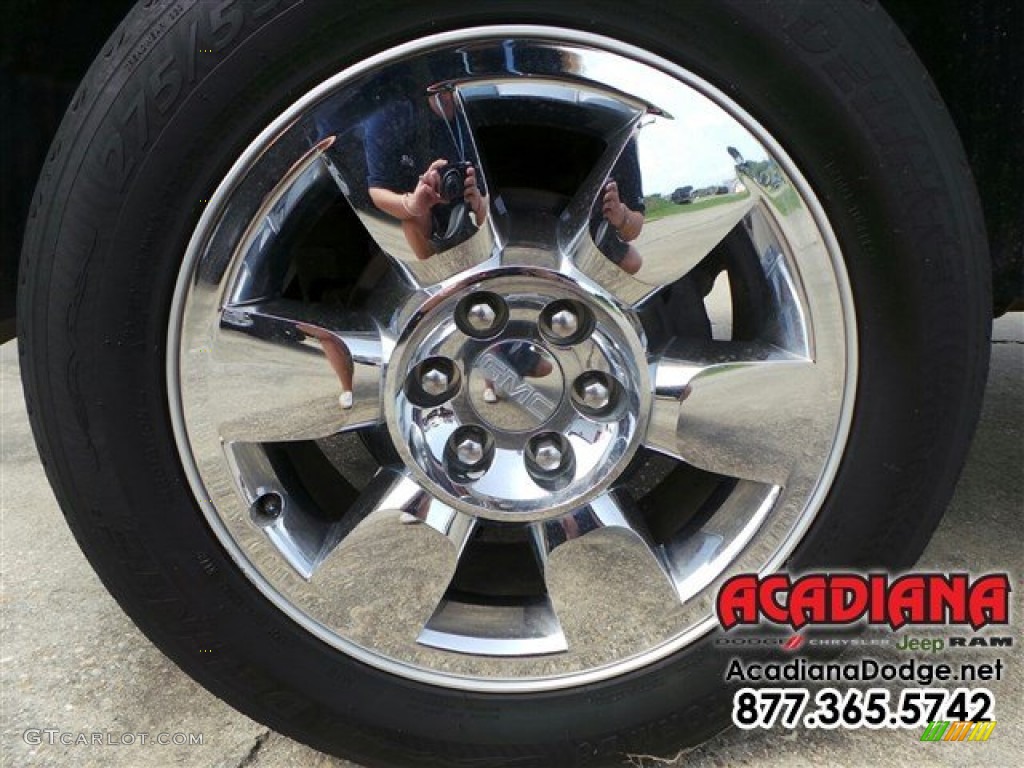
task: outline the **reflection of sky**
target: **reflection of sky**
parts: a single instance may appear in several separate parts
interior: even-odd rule
[[[645,194],[661,193],[668,194],[679,187],[690,185],[696,188],[717,184],[735,177],[734,162],[726,148],[733,145],[748,160],[764,160],[768,155],[749,132],[708,98],[667,75],[644,65],[622,59],[612,62],[594,57],[586,59],[586,76],[647,101],[670,114],[674,119],[660,118],[643,120],[647,125],[639,132],[639,154]]]
[[[661,193],[669,194],[676,188],[689,185],[697,188],[718,184],[736,177],[733,158],[726,151],[727,146],[734,146],[747,159],[763,159],[767,155],[746,131],[713,104],[703,108],[684,113],[672,112],[676,119],[672,121],[659,118],[642,129],[639,135],[639,155],[645,194]]]

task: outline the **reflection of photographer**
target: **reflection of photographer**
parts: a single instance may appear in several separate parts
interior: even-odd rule
[[[642,265],[642,258],[633,243],[641,234],[645,218],[645,205],[643,197],[638,155],[635,141],[631,141],[624,150],[603,190],[599,203],[602,219],[596,227],[595,242],[604,255],[629,274],[635,274]]]
[[[614,239],[604,238],[607,242],[603,244],[607,255],[629,274],[635,274],[642,266],[642,259],[637,249],[632,243],[641,233],[645,218],[643,210],[633,211],[620,199],[617,181],[612,180],[604,188],[602,212],[605,219],[615,231]]]
[[[457,117],[454,93],[448,90],[430,94],[427,100],[429,112],[409,103],[397,103],[377,113],[367,122],[365,143],[369,196],[377,208],[400,221],[407,241],[418,259],[425,259],[464,240],[483,224],[487,215],[487,202],[476,167],[464,158],[473,151],[468,128]]]

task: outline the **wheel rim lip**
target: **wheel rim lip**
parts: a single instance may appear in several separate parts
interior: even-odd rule
[[[342,84],[392,60],[454,43],[497,38],[529,38],[582,45],[624,56],[663,72],[707,97],[750,132],[774,158],[800,196],[822,238],[839,294],[845,344],[845,367],[839,419],[828,457],[799,517],[760,572],[779,570],[815,520],[836,476],[850,432],[858,377],[857,335],[852,293],[838,241],[827,217],[808,182],[783,147],[756,120],[715,86],[676,64],[630,44],[604,36],[557,27],[533,25],[481,26],[444,32],[410,41],[365,59],[315,86],[260,132],[233,165],[216,190],[190,238],[172,300],[166,360],[168,401],[176,444],[191,490],[215,536],[249,580],[286,615],[311,634],[355,659],[398,676],[446,688],[485,693],[529,693],[570,688],[624,675],[663,659],[698,640],[718,624],[713,612],[673,638],[645,652],[608,664],[555,677],[535,678],[477,678],[443,673],[384,657],[340,636],[307,615],[268,583],[230,532],[212,503],[191,453],[188,430],[183,413],[180,352],[184,312],[195,267],[207,233],[220,216],[248,168],[292,120]]]

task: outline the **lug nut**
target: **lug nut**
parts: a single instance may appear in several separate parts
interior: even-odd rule
[[[420,381],[420,386],[426,394],[433,396],[438,396],[443,394],[448,390],[449,384],[449,378],[447,374],[438,368],[427,368],[422,374]]]
[[[551,315],[549,322],[551,333],[559,338],[565,339],[574,335],[579,329],[579,320],[575,313],[567,309],[562,309]]]
[[[610,401],[610,390],[604,383],[597,379],[592,379],[585,382],[580,393],[583,404],[596,411],[601,410],[607,407]]]
[[[550,432],[534,435],[528,443],[525,458],[526,470],[535,483],[542,488],[551,491],[562,489],[572,482],[575,471],[575,460],[571,445],[567,439],[559,433]]]
[[[479,464],[484,458],[484,447],[481,442],[473,438],[467,437],[458,443],[455,452],[458,459],[461,463],[468,467],[473,467]]]
[[[595,325],[592,311],[584,302],[573,299],[556,299],[545,306],[539,315],[539,330],[547,337],[548,341],[560,346],[578,344],[590,335]]]
[[[458,392],[461,386],[461,377],[459,368],[451,359],[438,356],[422,360],[410,370],[406,376],[404,390],[406,396],[413,405],[422,408],[433,408],[450,399]]]
[[[577,409],[590,418],[605,420],[615,418],[617,411],[615,404],[622,398],[622,385],[614,378],[604,371],[593,370],[584,373],[573,383],[573,396]]]
[[[494,309],[488,304],[484,302],[471,304],[466,313],[466,319],[469,325],[474,329],[481,332],[489,331],[493,326],[497,317]]]
[[[489,467],[494,455],[494,447],[492,437],[482,428],[475,425],[463,425],[454,431],[448,439],[445,449],[445,460],[448,473],[451,478],[459,482],[472,482],[482,477]]]
[[[500,333],[509,318],[508,306],[500,295],[487,291],[476,291],[460,299],[454,311],[454,319],[460,330],[468,336],[479,339],[490,338]]]
[[[536,444],[534,450],[534,459],[538,467],[543,470],[548,472],[557,470],[561,464],[562,460],[562,451],[559,445],[553,439],[542,439]]]

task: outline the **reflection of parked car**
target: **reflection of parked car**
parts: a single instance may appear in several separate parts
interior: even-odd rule
[[[679,204],[685,204],[693,202],[692,201],[693,186],[685,186],[676,189],[671,195],[672,202]]]
[[[760,161],[743,160],[736,163],[736,173],[752,178],[759,186],[775,191],[783,185],[783,178],[780,170],[774,161],[769,159]]]

